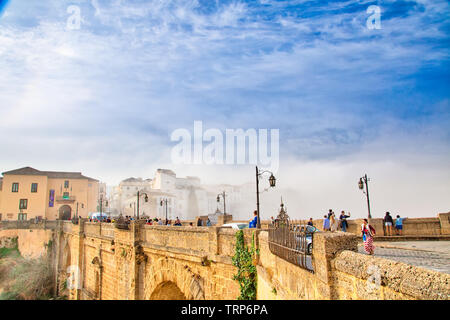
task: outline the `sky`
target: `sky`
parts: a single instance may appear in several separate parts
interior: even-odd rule
[[[279,129],[279,168],[276,173],[277,187],[261,195],[262,219],[275,214],[282,196],[291,217],[320,217],[330,209],[351,211],[353,218],[367,215],[366,198],[356,185],[360,177],[368,173],[372,214],[380,218],[386,211],[408,217],[424,217],[450,211],[450,144],[449,65],[450,5],[447,0],[387,1],[157,0],[26,0],[0,0],[0,168],[2,172],[26,166],[42,170],[78,171],[114,186],[127,177],[153,177],[156,168],[173,169],[179,177],[197,175],[203,182],[237,184],[255,181],[255,170],[253,165],[185,165],[172,163],[171,152],[175,144],[170,138],[172,131],[181,128],[193,131],[194,121],[202,121],[204,129]],[[371,14],[366,11],[372,4],[381,7],[380,29],[368,29],[367,22]],[[77,11],[80,17],[78,29],[74,23]]]

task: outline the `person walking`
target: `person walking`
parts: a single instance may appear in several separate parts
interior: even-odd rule
[[[210,219],[208,217],[206,224],[208,227],[212,226]]]
[[[364,219],[364,221],[361,227],[362,236],[364,244],[364,249],[369,255],[373,255],[374,253],[375,246],[373,244],[373,237],[375,234],[375,229],[369,224],[367,219]]]
[[[348,225],[347,218],[351,217],[350,216],[350,211],[347,216],[345,213],[345,211],[341,211],[341,214],[339,218],[340,222],[341,230],[344,232],[346,232]]]
[[[330,220],[327,215],[324,215],[323,226],[323,231],[330,231]]]
[[[386,214],[383,220],[388,234],[388,236],[390,236],[392,235],[392,231],[393,221],[392,217],[391,217],[389,212],[386,212]]]
[[[256,228],[257,226],[258,219],[257,215],[257,211],[255,210],[253,214],[254,215],[253,219],[249,222],[249,228]]]
[[[406,218],[401,218],[400,215],[397,215],[395,223],[396,234],[401,236],[402,235],[403,223],[404,220],[408,218],[404,217]]]

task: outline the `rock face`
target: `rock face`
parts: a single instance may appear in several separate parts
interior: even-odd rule
[[[0,248],[12,248],[16,246],[17,244],[17,237],[0,237]]]

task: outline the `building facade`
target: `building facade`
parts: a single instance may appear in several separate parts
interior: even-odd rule
[[[75,216],[88,217],[89,212],[95,212],[97,208],[99,195],[99,181],[82,175],[80,172],[64,172],[42,171],[29,167],[19,169],[6,172],[3,172],[0,195],[0,216],[2,220],[28,220],[37,218],[42,219],[54,220],[59,219],[64,220],[68,220]]]
[[[137,191],[142,195],[139,201],[139,217],[144,216],[154,218],[170,219],[193,220],[197,217],[217,213],[223,213],[223,197],[219,197],[219,204],[217,200],[217,195],[225,190],[226,198],[226,213],[244,219],[250,218],[255,207],[254,185],[250,184],[237,186],[229,185],[204,185],[198,177],[188,176],[184,178],[177,177],[173,170],[163,169],[157,169],[153,179],[129,178],[122,181],[118,186],[114,187],[111,197],[112,211],[125,216],[137,216]],[[145,202],[144,192],[148,197],[148,202]]]

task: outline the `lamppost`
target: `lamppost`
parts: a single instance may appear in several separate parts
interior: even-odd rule
[[[144,199],[147,204],[148,200],[148,196],[145,192],[141,193],[139,190],[137,193],[137,220],[139,220],[139,206],[140,196],[144,195]]]
[[[256,165],[256,186],[257,204],[257,228],[261,228],[260,219],[260,213],[259,190],[259,184],[260,176],[261,176],[265,173],[270,173],[269,182],[271,188],[275,187],[276,183],[276,179],[271,171],[260,171]]]
[[[165,211],[166,215],[165,213],[166,217],[165,223],[167,226],[168,222],[168,214],[167,216],[168,210],[168,199],[166,198],[162,199],[160,202],[160,206],[164,206],[162,205],[165,204],[165,209],[166,209]]]
[[[225,216],[226,212],[226,194],[224,190],[223,192],[217,195],[217,203],[221,202],[220,201],[220,196],[222,196],[223,200],[224,207],[224,211],[223,213]]]
[[[78,219],[79,217],[78,210],[79,206],[79,202],[77,202],[76,211],[76,217],[73,218]],[[82,208],[84,208],[84,204],[82,203],[80,203]]]
[[[130,209],[133,208],[133,216],[136,217],[136,202],[132,202],[134,203],[130,203]]]
[[[370,181],[370,180],[367,176],[367,174],[366,174],[362,177],[361,177],[358,183],[359,189],[363,191],[363,193],[365,193],[367,198],[368,212],[368,218],[370,219],[372,218],[370,208],[370,203],[368,185],[368,181]],[[366,191],[364,191],[364,184],[366,188]]]
[[[105,200],[105,206],[108,207],[108,201],[103,199],[103,195],[100,195],[99,203],[100,219],[102,219],[103,201],[104,202]]]

